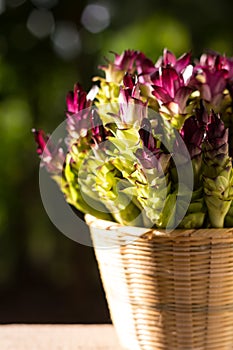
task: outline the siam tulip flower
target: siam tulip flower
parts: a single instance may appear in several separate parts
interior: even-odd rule
[[[85,145],[79,144],[79,148],[75,143],[69,153],[67,153],[65,166],[64,167],[63,176],[65,185],[61,189],[63,192],[68,203],[82,213],[90,213],[90,214],[105,220],[111,220],[112,218],[111,214],[108,213],[106,207],[98,197],[93,198],[93,194],[90,198],[86,193],[84,197],[84,194],[86,192],[86,188],[81,188],[80,184],[81,180],[80,179],[82,175],[81,172],[83,168],[82,165],[85,159],[89,154],[86,150]],[[85,178],[89,175],[85,172]]]
[[[49,142],[50,138],[48,134],[47,136],[43,130],[39,130],[33,129],[32,131],[34,135],[35,140],[37,144],[37,152],[38,154],[41,158],[41,166],[45,166],[48,171],[49,172],[53,175],[60,174],[62,171],[64,163],[65,157],[63,150],[60,146],[61,145],[54,146],[50,140]]]
[[[65,185],[62,190],[64,193],[68,203],[83,213],[87,212],[93,215],[106,220],[111,219],[111,215],[107,213],[105,205],[100,201],[98,197],[94,198],[87,195],[83,196],[86,191],[85,187],[81,188],[80,183],[81,173],[80,169],[82,170],[85,159],[88,158],[93,148],[94,148],[106,140],[106,136],[110,133],[104,129],[100,118],[96,110],[92,109],[88,115],[89,118],[82,121],[86,131],[85,134],[79,136],[76,140],[70,139],[69,150],[66,157],[66,160],[63,172],[63,177]],[[85,172],[85,177],[87,176],[87,172]]]
[[[123,128],[127,126],[139,125],[142,119],[147,112],[147,103],[142,101],[140,94],[140,88],[139,83],[135,81],[133,76],[126,74],[122,82],[122,86],[117,86],[111,83],[104,82],[104,87],[101,81],[101,88],[96,96],[97,101],[96,104],[98,107],[98,112],[104,125],[111,123],[116,123],[118,127]],[[105,89],[104,91],[103,86]]]
[[[141,152],[147,154],[147,150],[152,153],[155,154],[156,154],[159,152],[159,148],[155,147],[157,146],[157,141],[152,134],[152,130],[151,123],[147,118],[144,118],[142,121],[140,131],[139,129],[139,134],[142,141],[143,142],[144,150],[140,150],[143,151]],[[148,166],[144,165],[147,168],[153,168],[155,165],[152,160],[152,163],[149,163]],[[148,161],[147,156],[144,157],[145,161]],[[149,159],[151,158],[150,156]]]
[[[106,130],[103,125],[99,115],[96,109],[93,109],[91,115],[92,116],[91,121],[91,137],[95,144],[98,144],[103,142],[106,140],[108,135],[111,135],[111,132]]]
[[[208,123],[209,123],[209,116],[206,110],[202,104],[201,107],[195,110],[195,113],[189,118],[185,122],[180,132],[181,135],[189,152],[193,164],[194,176],[194,189],[198,188],[200,184],[201,174],[202,168],[202,147]]]
[[[113,115],[118,113],[119,107],[118,101],[120,90],[120,86],[117,84],[113,82],[108,82],[101,78],[100,83],[100,87],[98,92],[96,96],[96,100],[95,105],[97,106],[99,115],[100,115],[103,125],[116,122],[115,121]]]
[[[201,109],[196,109],[195,114],[186,120],[182,129],[180,133],[182,137],[189,152],[192,163],[194,179],[194,186],[191,201],[186,214],[178,227],[183,228],[202,227],[204,223],[206,216],[206,210],[204,201],[204,197],[202,179],[202,147],[207,126],[209,119],[207,112],[202,105]]]
[[[213,109],[216,113],[221,113],[221,118],[226,126],[229,130],[229,154],[233,157],[233,124],[232,120],[233,102],[233,62],[232,58],[228,58],[224,55],[221,55],[215,52],[203,54],[200,59],[195,68],[195,79],[191,82],[199,89],[201,98],[204,100],[209,109]]]
[[[143,102],[140,98],[139,84],[134,82],[134,80],[131,76],[127,75],[124,78],[123,83],[124,85],[120,88],[119,99],[118,98],[119,104],[119,112],[120,124],[118,123],[119,128],[132,127],[139,128],[143,118],[147,117],[147,104]]]
[[[171,180],[169,174],[169,170],[171,155],[164,152],[158,147],[159,143],[152,134],[152,130],[150,122],[148,119],[144,119],[140,130],[139,131],[140,136],[143,143],[143,147],[136,150],[136,157],[137,157],[142,170],[145,175],[146,180],[144,184],[139,181],[135,182],[137,190],[137,196],[138,200],[142,206],[151,222],[158,227],[166,228],[175,225],[176,194],[171,191]]]
[[[88,156],[83,164],[79,178],[82,189],[88,197],[99,198],[100,202],[104,202],[106,208],[110,211],[117,222],[127,225],[151,226],[151,222],[145,213],[141,215],[142,208],[137,198],[137,191],[136,182],[144,183],[145,179],[143,171],[138,169],[139,162],[135,154],[140,140],[139,135],[136,129],[132,128],[123,130],[119,129],[116,130],[117,136],[108,137],[108,141],[93,150],[93,155]]]
[[[227,58],[228,75],[227,78],[227,88],[229,92],[231,97],[231,102],[233,99],[233,58]]]
[[[97,200],[101,203],[103,202],[106,207],[108,212],[112,214],[116,221],[126,225],[132,225],[144,226],[150,220],[140,215],[142,209],[136,197],[131,189],[132,185],[130,180],[134,173],[137,160],[134,154],[137,148],[139,140],[139,135],[135,129],[130,129],[124,130],[116,129],[117,137],[113,136],[109,136],[107,142],[100,144],[99,147],[93,147],[92,152],[85,159],[79,173],[79,181],[83,194],[93,200]],[[142,178],[137,177],[138,180],[142,181]],[[131,192],[126,192],[129,187]]]
[[[151,76],[156,70],[155,64],[141,52],[139,52],[137,57],[136,60],[136,73],[138,78],[138,82],[143,85],[150,85],[151,83]]]
[[[132,225],[143,226],[142,218],[139,216],[141,211],[135,198],[131,195],[124,193],[124,189],[129,186],[129,182],[124,178],[122,173],[118,170],[113,161],[118,159],[119,153],[114,155],[114,157],[107,157],[104,155],[105,151],[104,149],[97,149],[94,155],[87,157],[83,167],[81,169],[79,179],[80,184],[84,198],[87,196],[92,199],[88,201],[93,208],[97,205],[93,205],[93,200],[97,203],[104,203],[105,207],[106,207],[105,212],[111,214],[116,221],[124,225]]]
[[[152,124],[155,120],[151,119],[151,120],[144,118],[141,124],[141,127],[139,131],[140,138],[143,144],[142,151],[140,148],[138,155],[141,154],[140,160],[144,168],[148,168],[146,169],[157,167],[159,172],[166,172],[170,158],[171,158],[171,154],[168,154],[166,148],[162,148],[164,143],[160,140],[164,140],[163,135],[165,133],[166,127],[165,125],[161,124],[159,120],[156,120],[157,122],[152,128]],[[166,145],[166,140],[165,143]]]
[[[225,72],[227,81],[233,78],[233,62],[232,58],[229,58],[224,55],[221,55],[216,52],[208,52],[210,53],[205,53],[201,55],[199,64],[195,66],[200,67],[206,68],[213,72],[219,71],[223,71]]]
[[[66,99],[67,109],[67,114],[68,118],[69,116],[77,113],[80,111],[89,107],[91,103],[90,102],[92,101],[87,101],[87,95],[86,91],[83,90],[82,86],[78,83],[74,85],[74,90],[69,92],[67,95]]]
[[[90,113],[91,115],[91,109],[92,101],[87,99],[87,94],[79,83],[74,85],[74,90],[68,93],[66,99],[67,109],[66,113],[67,119],[67,127],[69,134],[73,139],[77,139],[81,135],[85,136],[91,126],[90,123],[91,118]]]
[[[179,76],[186,86],[187,86],[192,78],[193,70],[193,66],[191,63],[191,53],[186,53],[177,59],[175,55],[170,51],[166,49],[164,49],[163,54],[163,56],[159,58],[155,65],[156,69],[156,73],[157,72],[163,68],[167,68],[172,67]]]
[[[126,73],[131,74],[137,74],[139,77],[139,82],[144,83],[147,79],[149,74],[155,71],[155,67],[152,61],[148,58],[140,51],[129,50],[125,50],[121,55],[115,54],[115,60],[112,62],[108,60],[108,65],[99,66],[105,73],[105,78],[106,82],[113,82],[118,84],[122,84],[121,83]]]
[[[49,138],[41,131],[34,131],[35,139],[38,145],[37,151],[44,165],[58,184],[65,195],[67,202],[83,213],[89,213],[95,216],[117,221],[125,225],[133,225],[163,228],[179,227],[184,228],[214,227],[233,226],[233,175],[231,154],[233,156],[233,60],[214,53],[202,55],[199,62],[192,66],[190,52],[178,58],[171,52],[165,49],[162,56],[155,64],[140,51],[127,50],[120,55],[115,54],[114,60],[101,67],[106,77],[93,79],[100,81],[88,93],[84,91],[80,84],[76,84],[73,91],[67,94],[67,141],[68,151],[65,157],[59,145],[55,147],[49,142]],[[190,179],[194,174],[194,187],[190,181],[185,182],[185,178]],[[193,174],[190,173],[190,158],[192,163]],[[184,217],[182,213],[188,208]]]
[[[111,152],[111,159],[112,163],[120,172],[123,178],[128,181],[128,185],[122,190],[126,195],[133,196],[133,202],[136,206],[135,213],[140,207],[144,226],[150,226],[155,223],[159,227],[166,227],[173,224],[173,213],[175,206],[175,194],[170,195],[170,184],[168,180],[168,170],[170,155],[164,153],[156,147],[156,141],[153,137],[151,131],[150,121],[144,118],[139,132],[134,128],[126,130],[122,130],[118,132],[119,140],[112,137],[109,140],[117,146],[118,152]]]
[[[78,209],[82,211],[81,208],[85,208],[89,205],[83,200],[79,183],[79,170],[86,157],[88,157],[89,153],[98,145],[106,141],[107,135],[112,134],[104,128],[102,122],[96,109],[91,109],[88,113],[88,115],[84,114],[78,115],[78,118],[80,118],[80,123],[85,129],[85,133],[82,133],[77,139],[73,140],[74,139],[69,140],[69,151],[67,155],[67,161],[65,166],[63,175],[65,180],[67,184],[67,191],[70,189],[72,192],[69,197],[73,199],[71,204],[75,206],[79,205]],[[101,207],[104,205],[97,205],[96,203],[96,207]],[[81,119],[84,115],[85,119]],[[100,217],[103,217],[102,213]],[[77,115],[73,116],[76,117]]]
[[[192,90],[188,85],[192,75],[192,70],[189,64],[190,59],[188,54],[176,61],[175,56],[169,52],[164,52],[164,58],[160,61],[161,66],[157,70],[151,77],[153,88],[152,94],[155,96],[159,104],[159,110],[161,114],[171,122],[172,126],[179,130],[183,125],[185,120],[190,116],[190,112],[187,107],[187,101],[191,94]]]
[[[89,91],[88,95],[83,89],[80,84],[76,84],[73,92],[69,92],[66,99],[67,107],[67,113],[66,111],[67,119],[67,129],[70,137],[72,136],[71,140],[67,140],[72,144],[72,140],[78,140],[82,138],[87,138],[87,143],[93,141],[97,142],[102,142],[105,137],[104,131],[103,127],[102,122],[98,114],[96,109],[92,105],[92,100],[87,98],[92,94]],[[94,95],[92,98],[95,98],[95,93]]]
[[[46,135],[44,131],[42,130],[31,129],[34,135],[35,140],[37,144],[37,153],[40,157],[45,151],[46,156],[50,158],[51,158],[51,151],[46,147],[47,143],[49,140],[49,135]]]
[[[117,70],[119,70],[130,73],[133,73],[135,66],[134,68],[135,61],[138,55],[138,51],[132,50],[126,50],[120,55],[116,53],[115,52],[114,68]]]
[[[214,52],[210,53],[204,54],[200,57],[200,61],[195,64],[194,71],[194,77],[190,83],[192,85],[198,89],[200,93],[200,97],[205,101],[209,109],[213,109],[216,113],[220,112],[223,113],[226,108],[226,102],[228,105],[228,93],[226,89],[230,86],[229,82],[233,79],[233,62],[229,59]]]
[[[180,133],[182,135],[183,139],[184,140],[189,151],[190,155],[192,159],[201,154],[201,147],[205,132],[205,124],[197,118],[197,115],[194,115],[188,119],[186,120]],[[196,114],[199,112],[197,111],[196,110]]]
[[[139,98],[140,96],[139,89],[139,85],[137,83],[135,76],[134,76],[130,74],[126,73],[123,79],[123,84],[124,88],[129,90],[130,91],[130,95],[135,98]]]
[[[87,95],[80,85],[76,84],[73,92],[68,93],[67,98],[67,110],[68,152],[65,158],[62,150],[57,147],[53,147],[51,143],[47,143],[49,139],[42,131],[34,131],[35,137],[38,144],[38,152],[41,156],[43,152],[42,161],[50,174],[52,174],[54,179],[58,184],[65,196],[67,202],[77,209],[82,212],[87,212],[107,220],[111,217],[103,211],[106,209],[103,204],[96,202],[94,208],[89,205],[87,201],[83,199],[78,179],[79,177],[79,170],[83,161],[93,147],[101,142],[105,141],[108,132],[104,129],[100,118],[97,112],[94,108],[90,109],[91,101],[87,99]]]
[[[159,68],[160,67],[166,68],[169,67],[173,67],[176,71],[179,74],[183,74],[183,76],[186,76],[186,71],[190,76],[190,70],[192,73],[193,66],[192,68],[191,61],[191,53],[186,53],[177,59],[175,55],[170,51],[165,48],[163,52],[163,56],[159,58],[160,59],[156,62],[155,67]]]
[[[129,99],[122,92],[122,88],[128,88],[126,81],[132,78],[133,83],[133,77],[136,77],[137,90],[142,90],[141,86],[145,85],[147,80],[150,81],[150,73],[155,70],[153,62],[147,58],[144,54],[138,51],[127,50],[120,55],[115,54],[115,58],[114,62],[109,62],[108,66],[103,66],[99,67],[105,72],[105,78],[95,77],[93,81],[100,81],[100,88],[96,97],[97,101],[96,105],[100,108],[99,112],[104,124],[114,123],[114,119],[111,115],[118,114],[118,98],[121,93],[120,99]],[[144,101],[146,103],[149,98],[155,99],[151,94],[151,87],[146,87]],[[134,93],[130,95],[139,99],[139,97],[134,96]],[[155,104],[154,100],[152,104]]]
[[[108,65],[103,65],[98,67],[101,69],[105,72],[105,78],[106,82],[113,82],[117,84],[121,83],[125,73],[133,74],[135,71],[135,65],[136,59],[138,56],[138,51],[130,50],[126,50],[120,55],[119,55],[115,53],[115,58],[114,62],[108,61]]]
[[[204,196],[208,211],[209,220],[212,227],[224,227],[224,220],[226,215],[230,208],[233,196],[233,184],[232,161],[228,153],[228,129],[226,129],[223,122],[217,114],[212,113],[210,122],[207,127],[205,140],[203,146],[204,161],[203,176]]]

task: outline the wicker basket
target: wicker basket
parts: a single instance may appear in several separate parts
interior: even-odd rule
[[[170,233],[149,229],[126,227],[110,222],[97,219],[87,214],[86,221],[89,226],[102,279],[112,319],[122,345],[125,349],[136,350],[153,350],[157,349],[176,350],[233,350],[233,229],[221,229],[175,230]]]

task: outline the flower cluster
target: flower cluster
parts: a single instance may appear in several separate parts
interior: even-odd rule
[[[66,155],[59,146],[53,146],[42,130],[33,130],[41,162],[59,185],[68,203],[83,213],[88,213],[100,218],[117,221],[121,224],[162,228],[189,228],[233,226],[233,172],[232,167],[233,141],[233,59],[214,52],[209,52],[202,55],[199,60],[193,60],[191,54],[187,53],[178,58],[171,52],[165,49],[162,56],[155,63],[141,52],[130,50],[124,51],[121,55],[115,54],[113,60],[99,67],[104,76],[93,78],[94,85],[88,93],[77,83],[67,97],[67,138],[68,150]]]

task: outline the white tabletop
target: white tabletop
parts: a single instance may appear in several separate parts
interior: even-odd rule
[[[0,325],[0,349],[3,350],[123,350],[120,346],[114,329],[112,325],[19,325]]]

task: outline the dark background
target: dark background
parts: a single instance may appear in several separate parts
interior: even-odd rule
[[[104,62],[103,57],[110,55],[109,51],[120,52],[128,48],[142,50],[155,61],[165,46],[178,55],[190,50],[197,56],[208,47],[230,56],[233,54],[232,0],[197,0],[193,2],[182,0],[87,1],[67,0],[0,0],[0,173],[0,323],[25,322],[44,323],[51,322],[66,323],[75,322],[90,323],[109,322],[109,317],[92,248],[81,245],[67,238],[51,223],[43,207],[39,192],[38,177],[39,161],[36,155],[36,149],[31,132],[32,127],[43,128],[50,133],[64,120],[65,98],[67,91],[72,89],[75,82],[79,81],[87,90],[91,87],[91,78],[97,74],[97,65]]]

